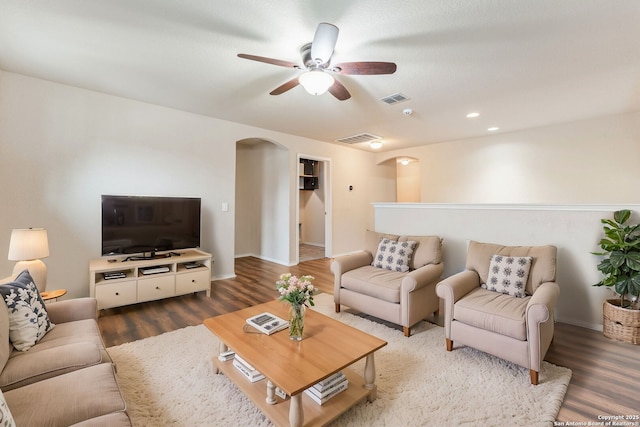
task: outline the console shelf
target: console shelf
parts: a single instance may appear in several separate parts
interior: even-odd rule
[[[201,291],[205,291],[210,298],[212,255],[196,248],[173,252],[180,255],[162,256],[155,259],[141,260],[127,260],[125,256],[104,257],[90,261],[90,296],[97,299],[98,310],[160,299]],[[167,267],[168,271],[149,274],[143,274],[145,268]],[[104,273],[123,272],[125,277],[105,279]]]

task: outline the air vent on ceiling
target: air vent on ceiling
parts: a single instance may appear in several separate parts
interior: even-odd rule
[[[396,93],[391,95],[390,95],[380,99],[383,102],[390,105],[402,102],[411,99],[400,93]]]
[[[380,140],[382,137],[367,133],[362,133],[355,135],[339,139],[336,141],[348,144],[352,144],[370,142],[376,140]]]

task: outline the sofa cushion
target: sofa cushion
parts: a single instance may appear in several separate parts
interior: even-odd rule
[[[379,299],[394,303],[400,303],[400,289],[402,280],[407,274],[399,272],[378,268],[371,266],[365,266],[347,272],[342,275],[341,286],[352,291]]]
[[[530,267],[532,262],[532,257],[518,257],[498,255],[492,255],[488,275],[487,283],[482,285],[482,287],[492,291],[510,295],[516,297],[525,297],[525,287],[529,274]]]
[[[116,412],[83,421],[79,423],[74,424],[69,427],[122,427],[131,426],[131,421],[129,417],[126,412]]]
[[[410,270],[417,269],[430,264],[439,264],[442,260],[442,239],[437,236],[401,236],[397,241],[416,241],[417,243],[410,264]]]
[[[398,240],[399,236],[390,234],[376,232],[371,230],[366,230],[365,237],[365,246],[364,250],[372,255],[372,258],[376,254],[381,238],[387,238],[391,240]]]
[[[15,427],[16,425],[10,410],[3,395],[0,391],[0,427]]]
[[[102,358],[99,348],[92,342],[80,342],[43,349],[38,344],[27,352],[13,352],[7,363],[5,368],[0,374],[0,387],[3,391],[7,391],[49,378],[79,369],[101,363]]]
[[[415,241],[408,241],[400,242],[386,238],[381,238],[376,254],[372,262],[374,267],[401,272],[408,272],[410,262],[416,243]]]
[[[9,334],[10,340],[15,348],[21,351],[25,351],[32,347],[37,342],[49,331],[55,326],[50,322],[44,303],[28,271],[29,270],[25,270],[17,276],[14,282],[4,284],[0,286],[0,294],[7,306],[9,314]]]
[[[103,363],[111,363],[112,361],[105,348],[97,322],[93,319],[85,319],[76,321],[56,324],[58,325],[44,337],[33,350],[37,349],[40,351],[50,348],[76,343],[88,342],[93,343],[97,346],[101,354]]]
[[[482,329],[491,331],[523,341],[527,339],[525,315],[528,302],[531,297],[517,298],[512,296],[486,290],[478,287],[454,304],[454,320]]]
[[[527,295],[532,295],[539,285],[546,282],[554,282],[556,277],[556,264],[557,248],[551,245],[537,246],[507,246],[489,243],[482,243],[474,241],[469,241],[466,265],[466,269],[476,271],[480,278],[481,283],[486,283],[487,281],[491,256],[495,254],[511,256],[530,256],[533,258],[528,279],[525,289]]]
[[[4,393],[7,403],[15,419],[17,425],[30,426],[68,426],[108,414],[125,411],[125,404],[117,383],[112,364],[99,364],[18,388]]]
[[[13,349],[9,339],[9,315],[8,310],[5,304],[0,300],[0,373],[6,364]]]

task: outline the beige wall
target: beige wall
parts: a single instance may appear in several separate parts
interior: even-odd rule
[[[395,201],[395,177],[375,167],[374,155],[360,150],[316,141],[85,90],[6,72],[0,72],[0,156],[2,160],[0,196],[5,205],[0,220],[0,249],[7,251],[12,228],[44,227],[48,230],[51,256],[44,260],[49,269],[48,288],[68,288],[70,297],[88,296],[88,265],[90,258],[100,257],[100,194],[173,195],[201,197],[203,201],[202,249],[214,254],[213,277],[228,277],[234,275],[236,188],[236,142],[249,138],[257,138],[276,143],[286,150],[289,180],[274,185],[288,187],[276,201],[285,211],[267,232],[273,237],[269,242],[277,258],[291,262],[294,257],[297,207],[297,154],[303,153],[331,159],[336,171],[332,179],[333,250],[337,253],[351,252],[361,247],[365,228],[373,226],[373,201]],[[0,257],[0,277],[8,276],[14,265],[4,257]],[[347,184],[356,184],[358,191],[347,193]],[[229,203],[229,212],[222,212],[222,202]]]
[[[397,202],[421,202],[421,190],[422,186],[420,168],[420,161],[411,161],[406,165],[399,163],[396,164],[397,172],[397,181],[396,185],[397,189]]]
[[[561,292],[557,315],[558,320],[592,328],[602,328],[602,301],[613,296],[611,290],[591,287],[600,280],[596,267],[600,259],[590,253],[598,249],[597,243],[602,236],[600,218],[607,217],[616,209],[627,208],[635,210],[634,219],[640,215],[640,112],[480,138],[450,142],[379,154],[379,161],[393,157],[410,156],[420,159],[423,206],[382,206],[376,209],[376,230],[396,233],[441,235],[445,240],[445,277],[463,269],[468,239],[515,245],[552,244],[558,247],[558,280]]]
[[[49,269],[49,287],[67,287],[70,297],[88,295],[88,260],[100,255],[100,194],[178,195],[203,197],[203,249],[214,253],[214,277],[233,276],[236,199],[236,142],[252,137],[268,141],[285,148],[288,158],[288,193],[277,201],[289,211],[278,217],[272,241],[278,258],[294,263],[298,200],[298,155],[330,159],[331,163],[331,197],[327,202],[333,219],[331,236],[333,255],[356,251],[362,247],[364,230],[374,226],[373,202],[392,202],[396,200],[396,168],[383,160],[407,155],[420,160],[422,202],[455,203],[631,204],[639,202],[640,112],[544,128],[377,154],[183,112],[0,71],[0,157],[2,161],[0,195],[5,204],[0,220],[0,248],[8,249],[10,229],[37,226],[48,228],[51,256],[45,260]],[[11,272],[13,263],[0,256],[0,271]],[[229,212],[222,212],[222,202],[229,203]]]
[[[420,159],[422,202],[429,203],[528,203],[551,204],[611,204],[640,202],[640,169],[637,165],[640,158],[640,112],[639,112],[486,137],[449,142],[379,154],[379,160],[393,157],[410,156]]]

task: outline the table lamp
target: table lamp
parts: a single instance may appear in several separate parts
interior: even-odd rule
[[[9,248],[8,257],[9,261],[18,261],[13,270],[14,276],[27,269],[40,293],[46,290],[47,269],[45,263],[39,258],[45,258],[49,256],[49,251],[47,233],[45,229],[41,228],[29,228],[27,229],[16,229],[12,230]]]

